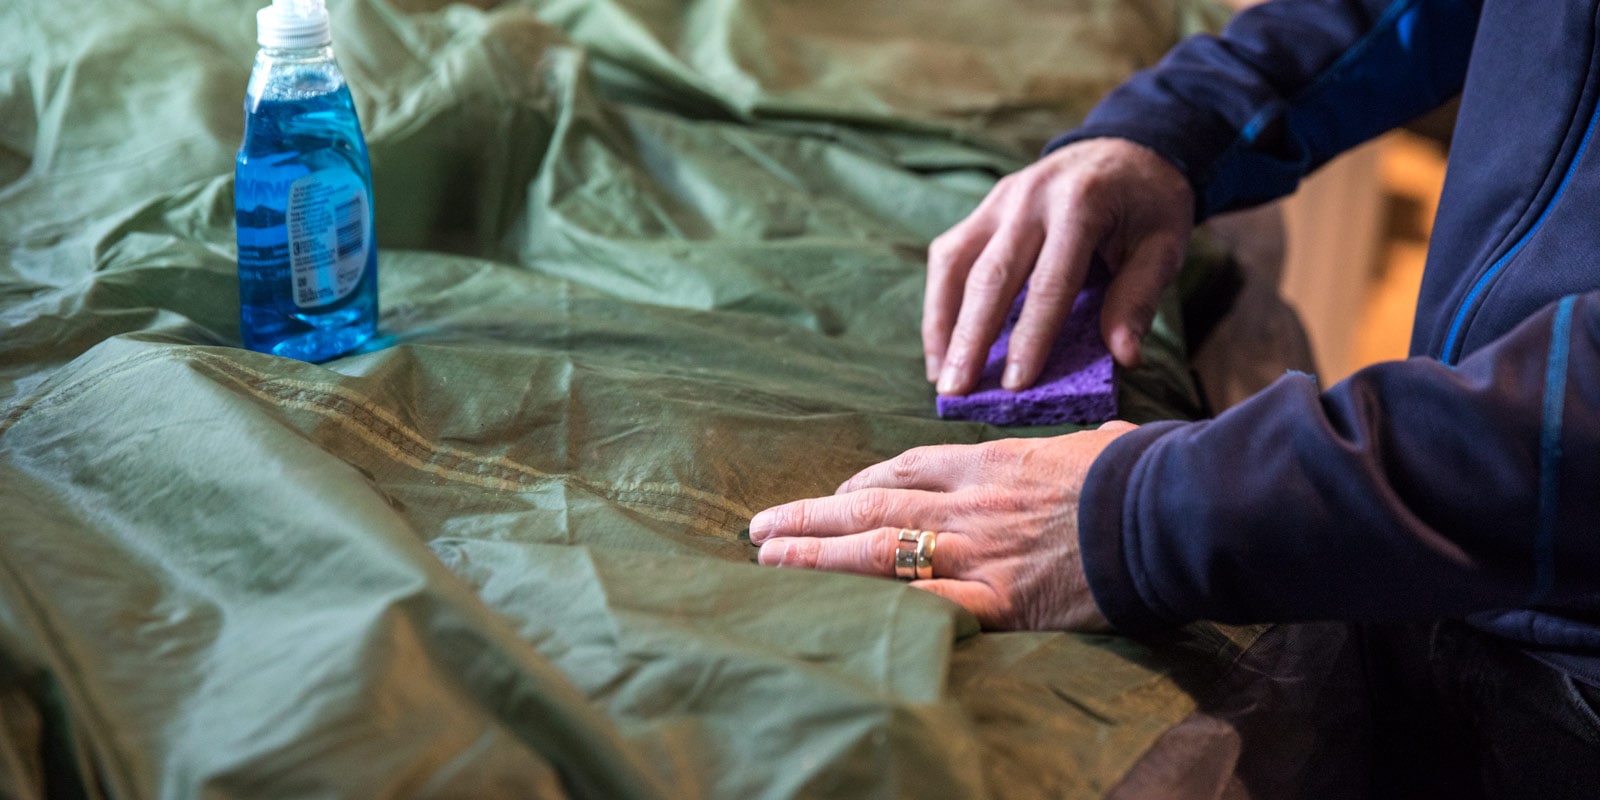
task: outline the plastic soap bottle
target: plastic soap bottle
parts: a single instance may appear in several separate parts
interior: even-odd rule
[[[314,362],[327,360],[357,347],[374,335],[377,316],[377,250],[374,238],[372,190],[369,157],[353,102],[332,50],[329,18],[323,0],[276,0],[257,14],[259,46],[245,99],[246,129],[236,163],[235,191],[242,339],[248,349]]]

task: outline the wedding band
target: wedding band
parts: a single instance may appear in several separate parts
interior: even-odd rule
[[[922,531],[919,536],[915,550],[915,578],[919,580],[934,578],[933,561],[936,542],[936,533],[931,531]]]
[[[902,528],[897,535],[894,568],[896,577],[903,580],[914,580],[931,579],[934,575],[933,561],[936,544],[937,532]]]
[[[896,577],[902,580],[915,580],[917,575],[919,531],[908,529],[900,529],[897,536],[894,568]]]

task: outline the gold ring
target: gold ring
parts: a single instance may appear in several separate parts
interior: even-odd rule
[[[908,529],[900,529],[897,536],[894,569],[896,577],[903,580],[914,580],[917,574],[919,531]]]
[[[934,578],[933,560],[937,534],[932,531],[922,531],[918,537],[915,551],[915,578],[919,580]]]

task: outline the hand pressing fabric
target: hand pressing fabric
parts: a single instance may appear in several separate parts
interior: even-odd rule
[[[966,606],[986,629],[1106,630],[1110,627],[1093,600],[1084,575],[1077,530],[1079,494],[1090,466],[1109,442],[1138,426],[1116,420],[1094,430],[1045,439],[1010,439],[975,445],[947,445],[917,448],[860,472],[840,486],[833,496],[792,502],[759,512],[750,523],[751,542],[760,545],[760,564],[913,579],[911,584]],[[913,553],[929,557],[924,561],[908,557]]]

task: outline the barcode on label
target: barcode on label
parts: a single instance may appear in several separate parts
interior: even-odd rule
[[[362,250],[365,229],[364,205],[358,196],[336,207],[336,218],[339,224],[337,231],[337,257],[342,259]]]

